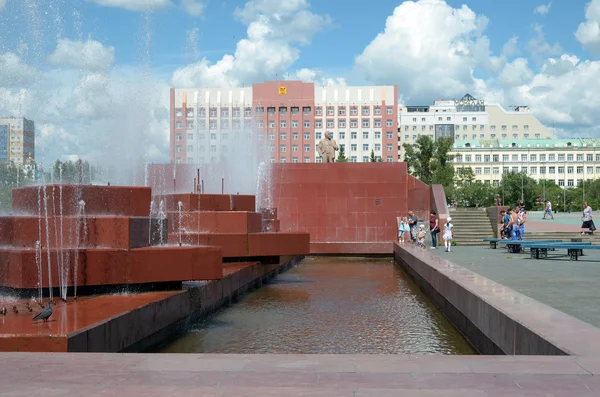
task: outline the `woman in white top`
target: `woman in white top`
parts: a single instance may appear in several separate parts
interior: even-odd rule
[[[592,209],[589,205],[587,201],[584,204],[584,208],[583,212],[582,221],[583,222],[581,227],[582,229],[581,235],[585,235],[587,231],[588,232],[591,232],[593,235],[593,233],[596,229],[593,220],[593,214]]]

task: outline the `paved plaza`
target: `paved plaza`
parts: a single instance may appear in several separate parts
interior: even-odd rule
[[[519,356],[419,356],[397,355],[253,355],[141,354],[55,354],[5,353],[0,355],[4,364],[0,376],[0,396],[58,396],[208,396],[290,396],[357,396],[449,397],[560,396],[600,396],[600,376],[595,376],[600,370],[600,359],[579,357]]]
[[[451,253],[446,253],[443,249],[431,250],[432,252],[465,268],[506,286],[514,290],[595,326],[600,327],[600,252],[596,251],[584,251],[584,256],[577,261],[570,261],[566,256],[566,248],[549,253],[549,255],[563,255],[562,257],[543,260],[530,259],[530,255],[528,251],[524,254],[511,254],[500,244],[497,249],[491,249],[487,246],[465,247],[456,246]]]

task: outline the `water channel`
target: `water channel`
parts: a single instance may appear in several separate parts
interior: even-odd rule
[[[282,274],[261,288],[246,295],[238,302],[191,326],[185,333],[155,349],[156,352],[173,353],[227,353],[254,354],[259,353],[342,354],[475,354],[470,345],[392,259],[338,258],[322,258],[307,258],[297,266]]]

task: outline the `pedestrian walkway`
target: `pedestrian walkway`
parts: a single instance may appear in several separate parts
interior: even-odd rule
[[[229,396],[332,396],[485,397],[526,396],[600,396],[600,376],[593,376],[600,372],[600,358],[591,358],[560,356],[419,356],[397,355],[246,355],[158,354],[56,354],[6,353],[0,355],[3,364],[0,373],[0,396],[52,397],[57,396],[170,396],[220,397]]]
[[[566,255],[566,249],[557,252],[565,254],[564,260],[556,259],[543,260],[539,259],[530,259],[529,254],[513,254],[502,248],[493,250],[488,247],[455,247],[452,252],[448,253],[438,250],[431,251],[463,267],[543,303],[600,328],[600,295],[597,290],[600,283],[600,253],[596,251],[584,251],[585,256],[581,257],[579,261],[570,261]]]

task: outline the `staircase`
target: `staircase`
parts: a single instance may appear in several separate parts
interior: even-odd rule
[[[494,232],[485,208],[451,208],[449,211],[454,227],[454,240],[458,246],[464,246],[481,245],[485,244],[482,240],[487,237],[494,237]]]

